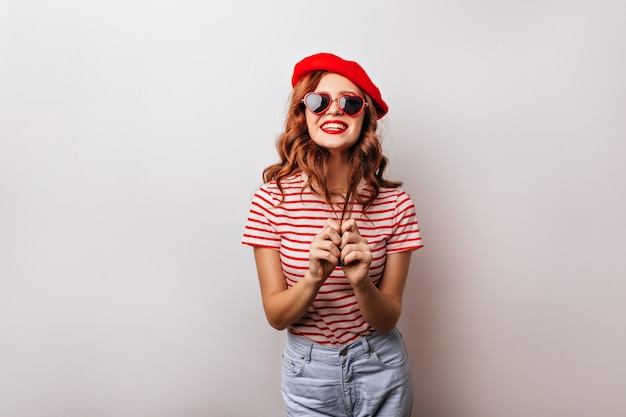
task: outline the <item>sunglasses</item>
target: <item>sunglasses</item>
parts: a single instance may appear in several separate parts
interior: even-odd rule
[[[367,104],[362,96],[347,94],[343,94],[334,100],[330,94],[322,92],[310,92],[304,96],[302,103],[304,103],[308,110],[317,115],[318,115],[324,112],[330,107],[332,102],[336,101],[340,109],[347,115],[351,117],[356,117],[364,108]]]

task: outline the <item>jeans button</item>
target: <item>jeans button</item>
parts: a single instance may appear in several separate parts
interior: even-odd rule
[[[342,356],[346,356],[348,352],[348,348],[345,348],[341,350],[339,354]]]

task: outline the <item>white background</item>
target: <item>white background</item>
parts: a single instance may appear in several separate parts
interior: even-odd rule
[[[262,169],[277,160],[274,145],[283,123],[293,65],[306,55],[326,50],[360,62],[380,88],[391,109],[381,127],[392,178],[401,180],[415,200],[426,247],[414,255],[400,326],[410,351],[416,396],[414,417],[623,417],[626,413],[626,217],[626,82],[626,6],[622,0],[450,1],[327,1],[73,0],[0,0],[0,414],[4,417],[271,417],[282,415],[279,361],[285,335],[270,328],[263,315],[251,249],[239,244],[250,198],[260,184]]]

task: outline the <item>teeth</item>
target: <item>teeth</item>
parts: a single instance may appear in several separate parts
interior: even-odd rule
[[[345,130],[345,125],[338,123],[326,123],[328,124],[324,124],[323,127],[324,129],[337,130]]]

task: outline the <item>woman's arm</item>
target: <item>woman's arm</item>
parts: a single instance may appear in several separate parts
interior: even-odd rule
[[[285,329],[303,316],[315,298],[322,283],[318,283],[309,278],[309,273],[292,287],[288,289],[282,268],[278,251],[266,248],[254,247],[255,259],[260,285],[262,300],[267,320],[271,326],[279,330]]]
[[[263,304],[267,319],[271,326],[280,330],[284,329],[298,320],[303,316],[317,295],[318,291],[339,261],[340,252],[336,245],[341,242],[340,227],[333,219],[328,219],[323,228],[314,238],[310,246],[309,255],[309,271],[296,284],[289,288],[287,286],[278,251],[266,248],[255,247],[254,251]]]
[[[366,239],[361,236],[355,220],[349,219],[341,225],[343,234],[341,257],[344,262],[343,269],[354,290],[361,313],[366,321],[379,333],[387,333],[394,329],[400,316],[402,308],[402,298],[412,253],[411,251],[387,254],[384,272],[378,287],[373,284],[369,276],[369,270],[372,259],[371,249]]]
[[[404,251],[406,252],[393,253],[387,255],[384,273],[378,287],[373,284],[371,280],[367,279],[353,285],[359,307],[364,318],[376,331],[382,334],[388,333],[394,329],[401,314],[403,293],[408,273],[412,251]]]

